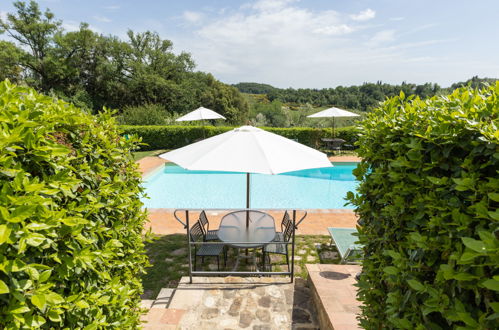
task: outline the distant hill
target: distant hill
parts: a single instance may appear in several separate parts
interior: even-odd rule
[[[263,84],[251,82],[243,82],[233,85],[241,92],[251,94],[265,94],[269,101],[277,100],[285,103],[304,104],[309,104],[315,106],[328,106],[332,105],[349,109],[364,111],[368,111],[389,97],[397,95],[402,91],[407,95],[417,95],[422,98],[427,98],[439,94],[446,94],[459,87],[470,85],[475,88],[482,86],[486,83],[493,83],[499,79],[493,78],[480,78],[476,76],[464,82],[458,82],[453,84],[448,88],[442,88],[438,84],[430,83],[421,84],[405,83],[398,85],[392,85],[379,81],[376,83],[365,83],[359,86],[355,86],[317,89],[297,89],[289,88],[285,89],[277,88],[268,84]]]
[[[237,84],[232,85],[235,87],[241,92],[251,94],[267,94],[276,90],[277,90],[277,88],[267,84],[256,83],[252,82],[241,82]]]

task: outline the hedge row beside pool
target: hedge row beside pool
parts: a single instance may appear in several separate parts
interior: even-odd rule
[[[364,245],[365,258],[359,284],[359,295],[364,304],[362,308],[361,325],[367,329],[488,329],[497,328],[499,316],[499,209],[499,130],[499,82],[496,85],[479,91],[465,88],[454,91],[451,95],[439,96],[426,100],[401,95],[388,100],[379,108],[373,111],[362,124],[358,153],[362,161],[354,173],[360,182],[359,194],[350,193],[349,198],[356,206],[362,226],[359,231],[359,242]]]
[[[120,126],[124,134],[140,136],[145,144],[141,146],[141,150],[174,149],[184,146],[204,137],[208,137],[223,133],[233,129],[233,127],[229,127],[207,126],[203,128],[202,126]],[[327,138],[331,137],[331,129],[303,128],[269,128],[265,127],[264,129],[270,132],[278,134],[290,139],[294,139],[303,144],[313,147],[318,147],[321,143],[321,138]],[[357,139],[357,131],[355,127],[335,128],[336,137],[343,139],[352,145]]]

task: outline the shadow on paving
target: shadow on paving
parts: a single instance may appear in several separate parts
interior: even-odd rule
[[[188,276],[189,263],[188,259],[187,238],[186,234],[173,234],[169,235],[157,236],[146,244],[146,253],[152,266],[147,269],[147,273],[142,276],[144,291],[141,299],[155,299],[162,288],[176,288],[182,276]],[[330,246],[330,236],[316,235],[297,235],[295,253],[295,274],[298,296],[297,301],[302,302],[301,294],[308,290],[305,285],[300,284],[308,277],[305,264],[324,263],[338,263],[339,261],[335,248]],[[272,254],[270,260],[272,267],[272,271],[287,271],[286,259],[284,255]],[[203,263],[198,257],[198,270],[217,270],[216,257],[206,257]],[[238,251],[233,248],[228,248],[228,260],[226,265],[221,261],[222,269],[232,270]],[[237,270],[254,270],[252,263],[241,262]],[[301,320],[307,317],[306,313],[302,313],[299,305],[296,310],[296,318]],[[257,260],[261,263],[261,248],[251,252],[256,253]]]

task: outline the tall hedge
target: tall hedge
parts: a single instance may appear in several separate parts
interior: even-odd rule
[[[359,240],[364,246],[363,270],[359,283],[359,297],[363,302],[361,324],[365,329],[497,329],[499,324],[499,209],[499,84],[482,90],[466,88],[455,90],[451,95],[422,100],[402,95],[388,100],[379,108],[372,112],[362,124],[358,150],[362,160],[355,173],[360,182],[358,194],[348,194],[360,217]]]
[[[141,146],[141,150],[173,149],[181,147],[193,142],[204,137],[208,137],[223,133],[235,128],[233,127],[223,127],[207,126],[203,128],[202,126],[133,126],[121,126],[125,134],[139,136],[145,144]],[[331,138],[331,129],[323,129],[299,127],[291,128],[276,128],[264,127],[265,130],[278,134],[291,139],[295,139],[301,143],[314,147],[318,147],[321,143],[321,138]],[[353,127],[345,127],[335,129],[336,138],[341,138],[352,144],[357,140],[357,130]]]
[[[0,86],[0,328],[13,329],[23,328],[70,329],[119,329],[136,328],[139,323],[141,283],[140,278],[146,263],[141,233],[145,217],[139,200],[141,179],[130,153],[137,142],[124,139],[110,114],[104,113],[98,116],[92,116],[65,102],[41,95],[30,89],[3,82]]]

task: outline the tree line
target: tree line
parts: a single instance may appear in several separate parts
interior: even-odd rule
[[[439,94],[447,94],[459,87],[470,85],[474,88],[480,87],[487,83],[492,83],[498,79],[486,78],[480,78],[475,76],[464,82],[460,82],[453,84],[447,88],[443,88],[434,83],[417,84],[409,83],[403,83],[399,85],[392,85],[379,81],[376,83],[365,83],[359,86],[348,86],[350,87],[339,86],[335,88],[313,89],[297,89],[289,88],[285,89],[277,88],[267,84],[244,82],[233,85],[242,92],[252,94],[265,94],[268,100],[271,102],[276,100],[281,102],[295,104],[309,104],[315,106],[328,106],[332,105],[349,109],[361,111],[368,111],[377,106],[387,98],[397,95],[402,91],[407,95],[416,95],[422,98],[427,98]]]
[[[183,52],[177,55],[172,52],[172,42],[161,38],[157,33],[148,31],[141,33],[128,31],[128,40],[122,40],[115,36],[106,36],[92,31],[87,23],[81,23],[77,31],[64,31],[62,24],[49,9],[43,12],[35,1],[25,2],[17,1],[13,3],[17,12],[7,14],[5,19],[0,19],[0,32],[8,36],[10,41],[0,41],[0,80],[8,79],[16,83],[26,84],[46,94],[52,94],[74,103],[79,106],[96,111],[105,107],[122,110],[127,107],[139,107],[139,111],[147,111],[151,104],[158,105],[170,113],[185,113],[203,105],[222,114],[232,123],[244,122],[247,118],[248,106],[247,101],[236,88],[221,82],[208,73],[194,71],[195,64],[189,53]]]

